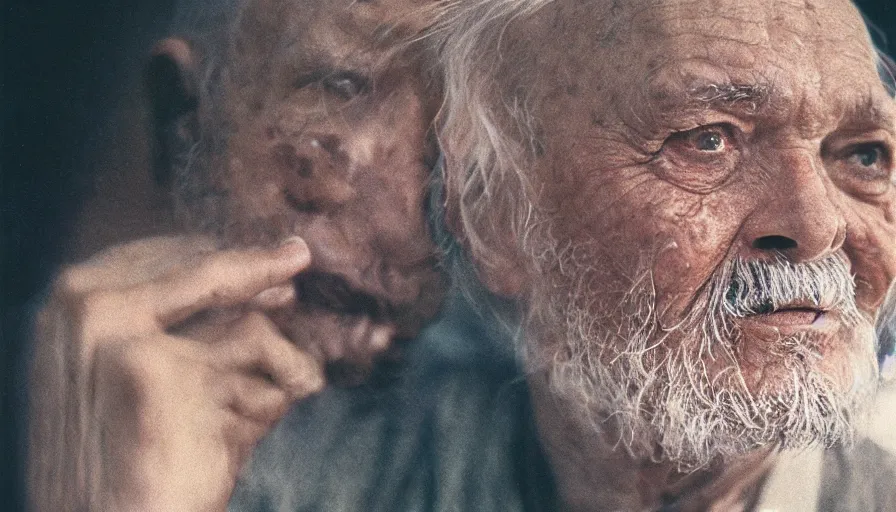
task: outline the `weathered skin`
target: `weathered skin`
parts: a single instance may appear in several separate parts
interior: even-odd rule
[[[109,248],[85,263],[62,271],[35,325],[36,346],[30,384],[29,469],[30,507],[35,510],[211,510],[225,507],[239,470],[257,442],[294,401],[319,391],[325,383],[320,363],[285,339],[263,312],[282,303],[261,292],[287,282],[310,262],[307,246],[299,240],[274,250],[255,249],[219,251],[212,239],[192,237],[158,237]],[[211,310],[240,309],[226,321],[184,322]]]
[[[857,284],[857,298],[861,311],[873,319],[896,273],[896,192],[892,184],[892,151],[896,142],[896,108],[876,73],[874,55],[860,18],[848,2],[793,3],[741,2],[704,11],[694,3],[658,2],[648,12],[634,7],[618,21],[630,28],[611,48],[617,58],[599,58],[603,49],[588,42],[570,55],[588,55],[571,85],[575,93],[554,94],[543,104],[546,154],[539,164],[539,175],[547,176],[544,201],[557,215],[558,238],[576,243],[601,240],[591,258],[609,280],[605,293],[628,289],[636,267],[625,263],[649,261],[664,325],[673,325],[723,259],[738,254],[747,259],[770,257],[777,250],[795,262],[814,260],[841,250],[849,259]],[[775,358],[759,340],[768,338],[770,330],[807,329],[805,320],[781,316],[742,326],[756,342],[745,346],[741,363],[754,390],[765,378],[774,387]],[[726,82],[767,88],[768,101],[753,108],[748,101],[718,107],[686,99],[688,91]],[[829,372],[835,376],[844,365],[840,355],[849,352],[852,333],[842,332],[820,349]],[[725,148],[713,154],[697,150],[694,138],[707,128],[723,134]],[[862,144],[879,144],[883,152],[879,164],[864,169],[855,159]],[[763,248],[758,240],[771,235],[793,239],[795,246]],[[582,30],[574,16],[562,15],[571,34]]]
[[[515,55],[515,41],[537,45],[531,62],[514,62],[513,69],[541,77],[527,97],[534,105],[542,151],[534,170],[539,206],[552,222],[552,235],[563,244],[581,247],[599,285],[586,291],[593,294],[592,311],[597,319],[626,313],[616,308],[644,268],[651,273],[662,325],[675,326],[717,266],[735,254],[749,260],[769,258],[778,251],[793,262],[811,261],[839,252],[847,257],[856,280],[858,307],[869,318],[873,318],[896,274],[896,188],[893,183],[896,148],[896,107],[876,72],[875,55],[857,11],[847,1],[727,1],[710,4],[677,0],[626,2],[556,2],[529,20],[510,25],[504,38],[506,55]],[[677,477],[661,477],[671,471],[612,452],[614,444],[592,439],[563,419],[563,408],[542,391],[537,399],[540,425],[566,501],[576,510],[636,509],[654,507],[665,492],[675,493]],[[812,323],[818,312],[794,310],[742,319],[745,340],[736,355],[750,391],[771,393],[787,384],[786,359],[777,356],[771,343],[781,333],[812,331],[818,333],[819,368],[844,390],[851,386],[850,360],[860,344],[871,344],[869,333],[854,331],[828,313],[822,325]],[[716,484],[733,478],[749,487],[759,476],[756,454],[714,472],[684,509],[701,509],[744,488]],[[512,270],[493,269],[487,280],[495,291],[526,296],[541,277],[533,274],[520,284],[521,256],[500,255],[518,261]],[[711,93],[710,85],[739,84],[766,92],[754,106],[749,99],[728,104],[688,100],[689,93]],[[552,344],[558,326],[541,325],[536,328],[541,343]],[[714,132],[722,145],[701,150],[700,136]],[[605,485],[607,471],[620,475],[618,488]],[[879,160],[869,165],[860,162],[871,153]],[[706,360],[710,377],[721,368]],[[536,390],[545,385],[536,377],[532,382]]]
[[[424,205],[428,168],[434,149],[426,134],[436,106],[418,55],[399,43],[423,28],[422,19],[410,15],[427,2],[298,2],[257,0],[248,3],[233,34],[215,105],[186,101],[172,132],[183,143],[161,147],[186,149],[214,133],[228,140],[227,148],[194,170],[204,183],[183,197],[183,208],[206,233],[144,239],[108,249],[87,261],[61,271],[37,320],[30,388],[29,499],[36,510],[221,510],[227,505],[239,471],[260,438],[299,400],[319,391],[326,383],[324,364],[337,363],[343,370],[327,377],[357,383],[394,340],[412,338],[436,312],[445,287],[425,221]],[[155,47],[153,70],[177,69],[181,75],[152,82],[150,89],[165,98],[182,98],[196,91],[201,53],[182,38],[170,38]]]
[[[394,338],[409,339],[436,313],[445,284],[437,268],[435,249],[423,215],[429,165],[434,161],[435,148],[426,136],[438,99],[414,49],[402,49],[401,42],[423,29],[428,20],[413,12],[426,4],[422,2],[320,4],[261,0],[251,3],[240,24],[224,74],[224,113],[231,127],[227,154],[218,165],[224,169],[212,187],[226,192],[224,234],[229,244],[267,244],[290,235],[302,236],[312,251],[310,271],[297,278],[298,306],[271,313],[279,326],[298,344],[327,361],[345,362],[363,370],[370,368],[373,354],[386,349]]]

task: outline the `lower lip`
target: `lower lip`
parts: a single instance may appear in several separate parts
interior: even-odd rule
[[[819,310],[807,309],[787,309],[771,313],[752,316],[754,319],[768,323],[772,325],[785,326],[810,326],[823,321],[825,313]]]

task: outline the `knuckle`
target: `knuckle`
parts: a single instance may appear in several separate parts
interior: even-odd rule
[[[301,376],[294,384],[293,390],[293,395],[296,399],[308,396],[321,392],[325,386],[325,381],[317,376]]]
[[[284,378],[285,382],[282,383],[293,399],[298,399],[318,392],[324,387],[324,381],[318,373],[313,364],[301,357],[296,350],[291,361],[292,364],[288,365]]]
[[[230,273],[231,269],[228,263],[228,254],[225,252],[213,252],[204,257],[199,264],[198,272],[207,280],[213,281],[222,276],[226,276]]]
[[[254,350],[266,350],[266,339],[270,330],[268,321],[261,313],[249,311],[237,320],[231,329],[230,336],[234,342],[244,345],[251,345]]]
[[[262,419],[265,421],[268,427],[273,426],[274,423],[285,415],[289,410],[292,402],[289,395],[284,394],[281,399],[271,406]]]
[[[221,363],[226,366],[234,365],[238,368],[254,360],[258,357],[259,351],[255,346],[242,337],[230,335],[226,338],[223,343],[216,345],[215,349]]]
[[[78,297],[72,299],[69,305],[81,337],[85,339],[91,339],[105,337],[119,337],[130,333],[129,322],[126,312],[128,305],[119,291],[100,290],[82,294]]]
[[[258,333],[259,319],[253,318],[248,315],[243,315],[228,326],[220,339],[221,343],[216,344],[218,350],[225,360],[242,361],[255,361],[264,358],[267,351],[265,344]]]
[[[97,284],[92,282],[93,274],[86,264],[68,265],[60,269],[55,278],[52,285],[52,292],[61,299],[66,300],[77,297],[85,293]]]
[[[278,284],[280,280],[278,278],[278,274],[273,269],[269,269],[264,273],[264,278],[265,288],[269,288],[274,286]]]
[[[270,331],[270,322],[264,314],[256,311],[249,311],[244,316],[242,320],[243,328],[248,332],[256,335]]]
[[[114,311],[121,306],[122,299],[121,294],[115,291],[105,290],[97,290],[80,295],[77,301],[78,311],[85,316],[105,316]]]
[[[208,301],[213,304],[228,304],[233,302],[238,293],[231,283],[238,272],[242,271],[241,267],[232,265],[228,260],[228,255],[221,253],[215,253],[206,257],[197,264],[195,276],[200,284],[207,289]]]

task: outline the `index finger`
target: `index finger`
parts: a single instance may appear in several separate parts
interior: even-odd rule
[[[135,292],[141,299],[149,302],[148,309],[163,328],[172,326],[203,310],[210,308],[234,306],[249,301],[265,289],[284,283],[310,264],[310,253],[304,241],[299,238],[292,238],[277,249],[236,249],[213,252],[203,256],[196,264],[181,268],[159,279],[142,286]]]
[[[215,248],[213,239],[200,235],[182,235],[178,236],[161,236],[141,239],[110,247],[95,254],[85,261],[64,268],[57,278],[57,285],[68,294],[80,295],[99,290],[126,289],[151,281],[192,259]]]

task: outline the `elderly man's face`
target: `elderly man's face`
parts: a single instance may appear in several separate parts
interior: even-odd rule
[[[670,0],[633,3],[603,14],[594,6],[569,6],[541,15],[534,27],[545,34],[595,34],[569,41],[546,89],[541,113],[544,153],[536,166],[543,183],[542,207],[549,212],[550,239],[562,264],[547,268],[549,305],[540,305],[544,343],[534,351],[552,363],[554,386],[590,407],[609,408],[633,429],[646,428],[672,458],[699,463],[715,454],[735,453],[782,439],[786,445],[831,440],[846,434],[852,408],[874,385],[873,319],[896,273],[896,188],[894,184],[896,108],[876,72],[875,56],[858,14],[848,2],[743,0],[707,4]],[[556,336],[557,322],[570,328]],[[614,19],[610,26],[595,19]]]
[[[436,252],[425,222],[424,207],[429,166],[434,160],[435,149],[427,134],[436,106],[418,55],[405,43],[428,23],[416,12],[427,3],[408,0],[387,2],[252,0],[246,4],[232,33],[217,84],[199,116],[205,136],[217,142],[199,164],[207,168],[198,191],[186,191],[187,207],[232,245],[271,244],[295,234],[307,241],[312,253],[311,269],[296,277],[297,306],[273,313],[275,321],[295,342],[328,361],[343,361],[363,368],[395,338],[411,338],[434,313],[443,295],[444,282],[436,267]]]

